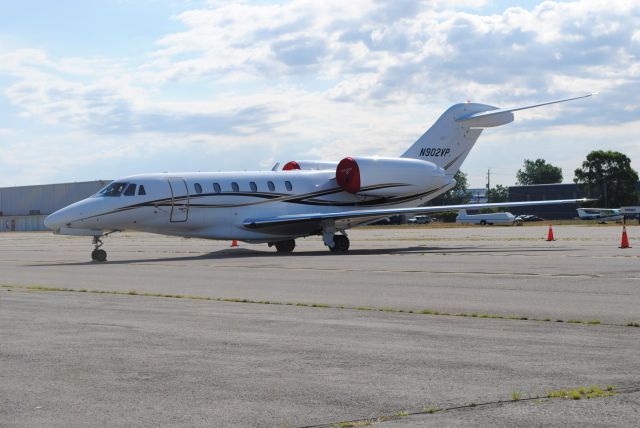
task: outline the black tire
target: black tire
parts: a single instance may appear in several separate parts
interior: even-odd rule
[[[481,220],[480,223],[480,225],[484,226],[488,223],[484,220]]]
[[[347,236],[343,235],[334,235],[333,239],[334,241],[334,247],[331,251],[340,252],[347,252],[349,248],[350,244],[350,242]]]
[[[295,240],[286,240],[284,241],[279,241],[274,243],[274,244],[278,253],[290,253],[294,250],[295,246]]]
[[[101,262],[102,262],[106,261],[107,257],[107,254],[105,250],[100,249],[98,250],[94,250],[95,256],[94,260]],[[94,255],[92,252],[92,259]]]
[[[97,261],[97,254],[96,256],[97,250],[93,250],[91,254],[91,259],[95,261]]]

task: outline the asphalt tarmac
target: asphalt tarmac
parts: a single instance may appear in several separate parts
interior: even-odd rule
[[[327,252],[317,238],[299,240],[295,253],[282,256],[265,246],[243,244],[229,249],[229,243],[174,238],[134,233],[117,234],[105,239],[108,263],[89,262],[90,239],[37,233],[0,234],[0,426],[172,425],[179,426],[309,426],[372,419],[380,426],[525,425],[588,425],[633,426],[640,418],[640,328],[629,326],[640,322],[640,273],[638,248],[619,250],[620,226],[555,226],[556,242],[545,242],[547,226],[533,227],[396,228],[355,230],[350,234],[352,250],[346,256]],[[612,386],[617,395],[587,399],[545,398],[549,391],[593,386]],[[632,246],[638,240],[640,229],[628,227]]]

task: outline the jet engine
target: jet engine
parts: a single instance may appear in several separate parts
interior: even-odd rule
[[[302,160],[304,161],[290,161],[285,164],[281,169],[285,171],[298,170],[331,170],[335,168],[338,163],[337,161],[324,161],[312,160],[308,161]]]
[[[336,168],[336,178],[337,184],[349,193],[367,196],[391,196],[422,192],[426,190],[439,188],[455,182],[452,178],[446,175],[443,169],[430,162],[406,158],[364,157],[346,157],[339,162]]]

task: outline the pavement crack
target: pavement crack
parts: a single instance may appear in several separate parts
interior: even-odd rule
[[[479,410],[497,406],[510,405],[521,402],[534,401],[545,401],[566,399],[573,400],[607,398],[615,395],[636,393],[640,391],[640,384],[619,388],[610,385],[602,388],[597,386],[581,387],[565,390],[556,390],[547,392],[545,395],[535,395],[524,397],[517,396],[512,393],[512,399],[504,400],[496,400],[480,402],[473,402],[466,404],[440,408],[435,406],[426,406],[418,410],[409,411],[405,409],[399,410],[393,413],[373,417],[309,425],[299,426],[298,428],[363,427],[378,423],[401,419],[410,416],[431,415],[437,413],[462,411],[467,410]]]

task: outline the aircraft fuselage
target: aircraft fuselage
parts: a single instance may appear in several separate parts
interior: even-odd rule
[[[315,227],[303,226],[283,231],[257,231],[246,228],[243,223],[245,219],[258,216],[265,217],[305,213],[320,213],[363,209],[418,206],[442,193],[456,183],[434,164],[430,186],[406,194],[405,185],[397,186],[397,194],[393,194],[394,183],[387,184],[388,196],[366,196],[347,192],[337,185],[334,171],[289,171],[194,173],[169,173],[136,175],[117,180],[98,193],[58,211],[47,218],[47,226],[61,233],[96,236],[107,230],[134,230],[171,235],[215,239],[235,239],[251,242],[266,242],[284,238],[305,236],[319,232]]]

